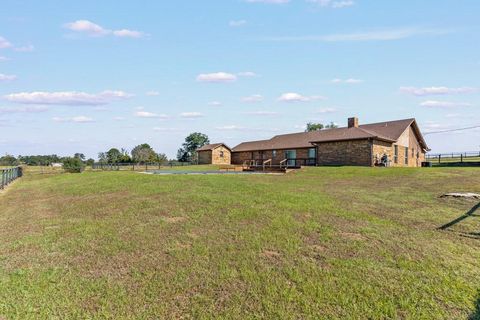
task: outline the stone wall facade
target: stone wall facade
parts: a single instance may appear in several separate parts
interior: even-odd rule
[[[212,164],[221,165],[227,165],[231,164],[231,151],[227,148],[222,145],[216,148],[212,151]]]
[[[390,166],[397,167],[420,167],[421,163],[425,161],[425,153],[420,145],[418,140],[415,135],[413,131],[410,134],[408,146],[399,145],[377,140],[373,141],[373,155],[374,161],[380,161],[381,157],[385,154],[387,155],[390,162]],[[395,153],[395,149],[397,149],[397,156]]]
[[[227,148],[222,145],[212,150],[199,151],[198,154],[198,164],[202,164],[228,165],[231,164],[231,151]]]

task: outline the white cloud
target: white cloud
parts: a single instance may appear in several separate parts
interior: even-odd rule
[[[254,72],[248,71],[244,72],[241,72],[237,74],[238,76],[243,77],[255,77],[258,75]]]
[[[171,132],[180,131],[180,129],[178,128],[172,128],[158,127],[154,127],[153,129],[154,131],[163,132]]]
[[[27,46],[15,47],[14,49],[15,51],[20,52],[31,52],[35,50],[35,49],[33,45],[25,45]]]
[[[229,26],[232,27],[241,27],[246,25],[247,23],[247,21],[245,20],[232,20],[229,22]]]
[[[64,122],[83,123],[89,123],[94,122],[94,119],[91,118],[86,116],[76,116],[74,117],[63,117],[65,118],[60,117],[56,117],[52,118],[53,121],[58,122]]]
[[[119,116],[115,117],[112,119],[115,121],[122,121],[127,120],[123,117]]]
[[[351,0],[342,0],[338,1],[328,0],[307,0],[307,2],[313,3],[317,4],[322,7],[339,8],[343,8],[353,6],[355,3],[355,1]]]
[[[469,107],[473,105],[469,103],[453,102],[441,101],[429,100],[421,103],[420,105],[424,107],[439,108],[443,108],[462,107]]]
[[[7,57],[1,56],[0,57],[0,62],[8,61],[9,59]]]
[[[325,97],[319,96],[304,96],[297,93],[283,93],[278,99],[279,101],[284,102],[307,102],[317,100],[321,100],[325,99]]]
[[[150,91],[146,92],[146,95],[149,96],[159,96],[160,94],[160,92],[152,90],[153,91]]]
[[[335,108],[323,108],[318,110],[314,113],[324,114],[329,113],[333,113],[339,111]]]
[[[340,84],[344,83],[345,84],[358,84],[363,82],[363,80],[359,79],[351,78],[345,79],[337,78],[330,81],[333,83]]]
[[[67,92],[25,92],[6,95],[3,97],[8,101],[18,103],[26,104],[49,105],[103,105],[108,104],[114,101],[123,100],[131,97],[131,95],[122,91],[106,91],[96,94],[90,94],[83,92],[69,91]]]
[[[222,103],[218,101],[212,101],[207,104],[210,106],[212,106],[217,107],[222,105]]]
[[[12,45],[8,40],[3,37],[0,36],[0,49],[8,48],[12,47]]]
[[[135,116],[141,118],[156,118],[167,119],[168,117],[167,115],[163,114],[158,114],[146,111],[138,111],[134,113]]]
[[[126,29],[113,30],[107,29],[99,25],[88,20],[79,20],[64,24],[64,28],[68,29],[75,32],[81,32],[86,34],[90,36],[99,37],[109,35],[111,34],[117,37],[140,38],[144,36],[144,33],[139,31]]]
[[[0,107],[0,114],[11,113],[35,113],[44,112],[48,111],[48,108],[41,106],[21,106],[19,107]]]
[[[258,94],[256,94],[242,98],[242,101],[248,103],[252,103],[261,102],[265,99],[264,98],[262,95]]]
[[[410,38],[416,36],[441,35],[451,33],[451,30],[439,29],[410,28],[401,28],[395,29],[360,32],[341,34],[319,35],[295,36],[287,36],[266,38],[263,40],[272,41],[311,41],[334,42],[350,42],[373,41],[389,41]]]
[[[477,88],[467,87],[451,88],[441,86],[443,87],[426,87],[422,88],[410,87],[401,87],[400,92],[417,96],[438,95],[460,94],[477,92],[480,90]]]
[[[248,115],[257,116],[276,116],[280,114],[277,112],[269,111],[265,111],[261,110],[259,111],[245,112],[244,114]]]
[[[251,3],[258,3],[275,4],[283,4],[288,3],[291,1],[289,0],[246,0],[246,2]]]
[[[139,38],[140,38],[144,36],[144,33],[143,33],[139,31],[124,29],[120,29],[122,30],[117,30],[113,31],[113,34],[118,37]]]
[[[228,131],[233,130],[231,131],[239,130],[243,130],[247,128],[241,126],[235,125],[226,125],[224,126],[216,127],[217,130],[223,130]]]
[[[5,81],[12,81],[17,79],[17,76],[13,75],[9,75],[3,74],[0,73],[0,82]]]
[[[193,119],[196,118],[200,118],[204,116],[202,113],[198,112],[184,112],[179,115],[183,118]]]
[[[224,72],[216,72],[218,73],[214,73],[202,74],[198,75],[196,79],[199,82],[220,83],[228,83],[233,82],[237,80],[237,76],[233,74]]]
[[[88,20],[76,20],[78,21],[67,23],[63,26],[70,30],[78,32],[84,32],[92,36],[103,36],[109,34],[111,31],[104,28],[103,27]]]

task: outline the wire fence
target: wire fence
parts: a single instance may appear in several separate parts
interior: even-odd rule
[[[1,176],[0,185],[0,189],[3,189],[12,182],[23,175],[23,172],[22,167],[13,167],[11,168],[6,168],[0,169]]]
[[[186,162],[178,162],[170,161],[172,162],[156,163],[116,163],[112,164],[102,163],[94,163],[92,166],[92,170],[113,171],[145,171],[159,169],[167,167],[177,167],[190,166],[194,163]]]
[[[431,154],[426,154],[426,161],[433,163],[431,164],[436,164],[440,165],[445,164],[472,164],[476,163],[480,164],[480,152],[464,152],[460,153],[453,153]]]

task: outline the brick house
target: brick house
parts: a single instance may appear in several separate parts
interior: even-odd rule
[[[197,148],[198,158],[198,164],[213,164],[220,165],[231,164],[231,150],[226,144],[222,143],[218,143],[216,144],[212,144],[206,145],[198,149]]]
[[[255,161],[258,165],[270,159],[273,165],[277,165],[286,160],[289,166],[330,165],[374,166],[380,164],[382,156],[387,155],[389,166],[402,167],[419,167],[425,159],[425,154],[429,149],[414,118],[410,119],[360,125],[357,118],[349,118],[347,127],[328,129],[317,131],[278,135],[268,140],[244,142],[235,147],[231,151],[231,163],[239,165],[247,161]]]

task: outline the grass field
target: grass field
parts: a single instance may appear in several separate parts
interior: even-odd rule
[[[86,319],[99,318],[132,319],[211,318],[330,319],[480,319],[480,210],[443,232],[437,228],[461,216],[477,205],[478,201],[438,198],[443,192],[464,191],[480,193],[480,170],[472,168],[430,168],[426,169],[376,168],[310,168],[284,176],[242,175],[176,176],[143,175],[135,172],[86,172],[82,174],[27,175],[10,186],[0,197],[0,319]]]

